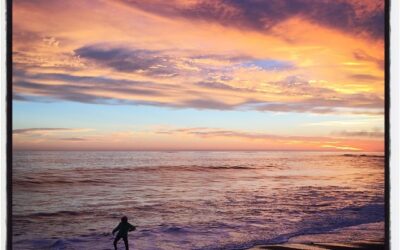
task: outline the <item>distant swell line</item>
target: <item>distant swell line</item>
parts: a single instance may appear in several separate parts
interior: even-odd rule
[[[34,218],[52,217],[71,216],[77,216],[93,214],[93,212],[85,211],[58,211],[56,212],[43,212],[33,213],[25,215],[14,215],[14,217],[18,219],[25,218],[29,218],[36,219]]]
[[[72,217],[81,216],[102,216],[106,217],[110,215],[108,211],[104,210],[100,210],[96,209],[90,210],[85,210],[76,211],[70,210],[65,210],[50,212],[38,212],[23,214],[15,214],[13,215],[13,219],[20,220],[30,220],[48,218],[52,218],[54,217],[67,219]]]
[[[359,157],[374,158],[385,158],[385,156],[383,155],[375,155],[359,154],[344,154],[341,156],[350,157]]]
[[[109,182],[105,179],[88,178],[89,175],[94,176],[98,174],[110,174],[138,172],[152,172],[175,171],[179,172],[182,171],[189,171],[194,172],[198,171],[235,170],[253,170],[262,168],[277,167],[277,166],[268,165],[263,167],[254,167],[237,165],[231,166],[201,166],[195,165],[187,166],[181,165],[183,166],[159,166],[151,167],[153,166],[146,167],[100,168],[81,168],[66,170],[55,171],[53,170],[48,173],[42,173],[38,174],[34,177],[27,177],[13,180],[13,185],[22,186],[22,187],[27,186],[47,184],[48,185],[73,184],[104,184]],[[69,178],[64,176],[70,176]]]
[[[165,166],[147,167],[143,167],[129,168],[124,170],[149,171],[201,171],[222,170],[229,170],[233,169],[240,170],[245,170],[258,169],[254,167],[236,165],[232,166],[204,166],[194,165],[186,166],[182,165],[184,166]]]
[[[77,180],[61,180],[41,179],[43,180],[37,179],[39,180],[15,180],[13,181],[13,185],[24,186],[38,185],[47,184],[51,185],[52,184],[56,185],[63,184],[85,184],[83,183],[92,184],[103,184],[108,182],[104,180],[87,179]]]

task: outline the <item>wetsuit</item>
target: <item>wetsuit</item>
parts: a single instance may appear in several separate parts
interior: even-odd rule
[[[118,241],[122,238],[125,244],[125,246],[126,250],[129,250],[128,239],[128,232],[131,231],[135,230],[135,227],[129,223],[127,222],[120,222],[118,226],[112,231],[113,235],[116,231],[118,231],[117,235],[114,241],[114,248],[117,249],[117,247],[116,246]]]

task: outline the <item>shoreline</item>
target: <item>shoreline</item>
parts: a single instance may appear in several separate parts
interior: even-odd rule
[[[328,249],[333,250],[361,249],[366,250],[385,250],[385,242],[377,242],[361,241],[363,242],[345,243],[328,243],[324,242],[306,243],[286,243],[282,244],[262,245],[257,246],[247,249],[250,250],[292,250],[296,249],[301,250],[324,250]]]
[[[250,250],[292,250],[296,249],[303,250],[321,250],[325,249],[338,250],[356,249],[373,250],[380,250],[386,249],[385,246],[384,234],[377,235],[377,232],[382,232],[384,226],[384,222],[372,223],[362,224],[357,226],[347,227],[331,231],[326,233],[305,235],[297,236],[290,239],[287,242],[278,244],[261,244],[247,249]],[[360,234],[361,230],[365,235],[362,240],[356,235]]]

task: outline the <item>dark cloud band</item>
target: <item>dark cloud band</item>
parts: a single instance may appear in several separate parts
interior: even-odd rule
[[[269,30],[281,22],[293,17],[299,17],[316,24],[354,34],[364,33],[373,38],[378,39],[384,39],[384,1],[353,1],[337,0],[333,1],[319,0],[270,0],[266,1],[252,0],[200,0],[190,5],[182,5],[174,1],[140,1],[132,0],[128,1],[116,0],[132,7],[139,8],[146,11],[166,16],[174,17],[178,16],[192,20],[200,20],[220,23],[221,25],[232,26],[244,29],[249,29],[261,31],[261,32]]]

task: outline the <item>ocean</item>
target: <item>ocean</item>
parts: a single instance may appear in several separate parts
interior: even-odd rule
[[[328,233],[330,242],[344,240],[335,236],[335,231],[348,228],[353,230],[348,240],[382,239],[385,214],[384,203],[384,153],[301,152],[132,152],[15,151],[13,155],[12,202],[12,237],[13,249],[113,249],[111,231],[119,222],[122,215],[128,216],[129,222],[138,228],[129,234],[130,249],[203,249],[245,249],[259,244],[282,243],[299,236]],[[369,230],[368,224],[381,226],[382,230]],[[122,240],[118,249],[124,249]]]

